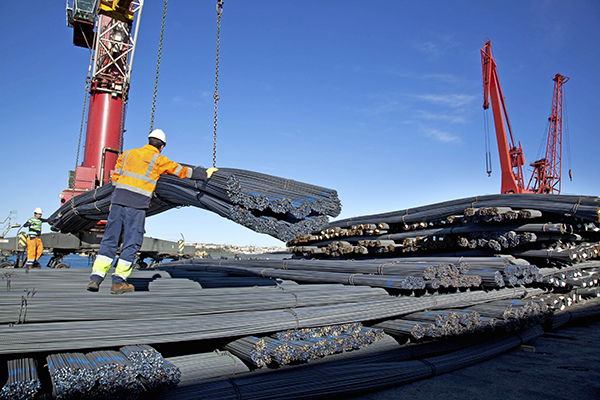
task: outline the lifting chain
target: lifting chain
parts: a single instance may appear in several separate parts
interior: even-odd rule
[[[94,54],[90,47],[88,43],[88,47],[90,50],[90,60],[88,68],[88,73],[86,78],[86,82],[82,113],[78,142],[76,158],[75,167],[72,185],[70,204],[72,209],[77,216],[79,212],[76,210],[74,202],[75,193],[75,183],[77,175],[77,168],[79,161],[80,152],[83,133],[83,129],[85,122],[86,109],[89,89],[92,81],[91,80],[92,66],[95,61]],[[87,38],[86,41],[87,44]]]
[[[222,0],[218,0],[216,5],[217,17],[217,30],[216,53],[216,66],[215,81],[214,104],[214,122],[213,145],[213,167],[216,167],[216,157],[217,135],[217,112],[218,108],[217,104],[219,99],[218,88],[219,65],[220,47],[220,39],[221,17],[224,1]]]
[[[168,0],[165,0],[164,3],[162,19],[159,47],[157,59],[157,63],[155,81],[153,98],[151,114],[151,119],[149,133],[153,131],[155,109],[157,93],[158,84],[160,67],[161,58],[165,24]]]

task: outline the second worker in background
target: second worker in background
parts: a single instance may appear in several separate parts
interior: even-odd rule
[[[132,270],[132,264],[142,244],[143,239],[146,213],[160,175],[169,174],[184,178],[203,180],[209,179],[218,168],[211,168],[205,169],[199,166],[192,169],[181,165],[160,154],[166,143],[166,137],[163,131],[155,128],[148,136],[148,144],[140,148],[123,152],[117,160],[112,178],[114,189],[105,231],[98,254],[94,262],[90,279],[87,290],[97,292],[112,264],[118,249],[120,237],[123,233],[123,239],[121,251],[112,280],[111,294],[120,294],[134,291],[134,286],[126,282]]]

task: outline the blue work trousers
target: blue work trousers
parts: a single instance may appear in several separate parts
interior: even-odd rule
[[[116,204],[112,204],[110,210],[105,231],[98,254],[114,260],[119,244],[119,238],[123,232],[123,239],[121,251],[119,259],[123,261],[134,262],[138,251],[141,247],[143,241],[146,212],[146,210],[132,208]]]

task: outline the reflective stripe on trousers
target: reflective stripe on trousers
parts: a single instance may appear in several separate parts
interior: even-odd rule
[[[121,251],[117,265],[115,274],[125,279],[131,274],[131,266],[136,257],[137,253],[141,247],[143,241],[145,218],[146,214],[145,210],[136,209],[115,204],[113,204],[110,209],[105,231],[97,257],[93,267],[93,272],[104,277],[108,271],[117,253],[121,233],[123,233],[123,241],[121,247]]]

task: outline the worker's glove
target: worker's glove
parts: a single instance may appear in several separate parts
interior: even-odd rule
[[[214,167],[211,167],[206,170],[207,179],[211,177],[214,172],[218,171],[218,169]]]
[[[194,167],[192,174],[191,179],[197,180],[201,180],[203,181],[211,177],[214,172],[217,171],[217,168],[210,168],[206,169],[201,166],[196,166],[198,167]]]

